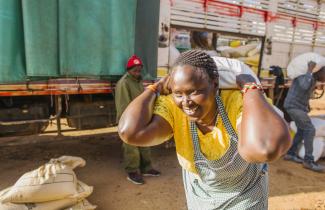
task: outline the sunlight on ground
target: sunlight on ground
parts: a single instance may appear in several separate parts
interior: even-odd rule
[[[278,196],[270,197],[269,200],[269,210],[325,210],[325,188],[324,191],[319,192],[299,193],[287,195]]]

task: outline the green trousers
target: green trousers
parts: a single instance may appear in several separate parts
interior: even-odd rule
[[[123,152],[123,163],[125,170],[127,173],[139,171],[140,169],[140,172],[145,172],[151,169],[152,169],[151,164],[151,160],[150,147],[141,147],[133,146],[125,143],[124,142],[122,146]]]

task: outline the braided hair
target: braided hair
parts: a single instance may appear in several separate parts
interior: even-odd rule
[[[173,67],[185,65],[189,65],[195,67],[194,70],[199,70],[203,71],[208,75],[211,80],[218,79],[219,76],[218,73],[217,67],[213,59],[205,52],[201,50],[190,50],[180,54],[180,55],[175,62],[173,66]]]

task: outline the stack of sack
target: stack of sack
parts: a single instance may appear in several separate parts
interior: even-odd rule
[[[220,52],[222,57],[235,58],[247,57],[249,52],[257,47],[258,44],[249,44],[240,46],[236,47],[233,47],[227,48]]]
[[[14,185],[0,192],[0,210],[92,210],[97,207],[88,202],[85,198],[89,196],[93,191],[93,187],[89,186],[78,180],[73,170],[77,167],[82,167],[86,165],[85,160],[79,157],[67,156],[63,156],[56,159],[52,159],[47,163],[41,166],[37,169],[26,173],[18,179]]]
[[[325,120],[318,118],[311,117],[312,124],[314,125],[316,131],[313,143],[313,151],[314,161],[316,161],[323,157],[325,157]],[[301,158],[304,158],[305,153],[305,149],[303,144],[302,144],[298,152],[298,156]],[[294,122],[293,121],[290,123],[290,127],[296,134],[297,128]]]
[[[236,58],[240,60],[250,66],[251,66],[252,70],[256,73],[259,65],[260,57],[261,44],[259,43],[252,43],[254,44],[249,44],[241,46],[234,48],[225,48],[225,49],[221,51],[221,56],[229,58]]]

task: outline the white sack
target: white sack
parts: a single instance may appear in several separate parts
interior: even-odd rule
[[[257,44],[247,44],[249,45],[245,45],[234,48],[232,48],[221,51],[221,55],[227,57],[235,58],[242,57],[246,57],[249,51],[250,51],[257,47]]]
[[[313,143],[313,151],[314,161],[318,161],[323,155],[325,146],[325,139],[322,137],[315,137]],[[303,144],[298,151],[298,155],[300,158],[304,158],[305,152],[305,148]]]
[[[225,58],[225,57],[212,56],[212,57],[215,62],[218,69],[219,77],[219,88],[222,89],[238,89],[238,87],[236,83],[236,76],[240,74],[249,74],[253,76],[257,82],[257,84],[261,84],[254,72],[245,64],[242,62],[236,59]]]
[[[93,210],[97,208],[97,206],[93,205],[88,201],[85,199],[84,199],[80,201],[76,204],[75,205],[65,209],[63,210]]]
[[[319,118],[313,117],[311,117],[311,121],[315,128],[315,137],[325,137],[325,120]],[[296,122],[292,121],[290,123],[290,128],[295,132],[297,132],[297,128],[295,123]]]
[[[83,203],[84,199],[85,198],[89,196],[92,192],[93,191],[93,187],[91,187],[85,184],[80,181],[78,181],[77,188],[78,193],[71,198],[69,198],[58,200],[46,202],[38,203],[16,204],[12,203],[7,203],[1,204],[0,202],[0,210],[60,210],[77,204],[81,205],[80,202],[86,207],[89,206],[93,206],[91,205],[85,205],[88,203],[84,202]],[[4,195],[10,191],[11,187],[0,192],[0,196]],[[89,210],[92,208],[85,208],[81,210]],[[75,210],[77,209],[72,209]]]
[[[325,57],[322,56],[316,53],[310,52],[308,53],[306,53],[299,55],[296,57],[292,59],[287,68],[287,74],[290,79],[293,79],[299,76],[307,73],[308,69],[308,63],[311,61],[315,62],[317,66],[321,66],[319,67],[325,66]]]
[[[261,43],[257,45],[256,48],[253,49],[248,52],[247,55],[249,57],[253,56],[257,54],[260,54],[261,48]]]
[[[12,187],[9,192],[2,196],[0,196],[0,201],[3,203],[7,202],[16,203],[33,203],[50,201],[62,199],[67,198],[72,198],[73,196],[78,194],[77,189],[77,179],[73,169],[78,166],[84,166],[85,162],[82,158],[76,157],[67,156],[63,156],[57,159],[52,159],[47,163],[43,165],[37,169],[26,173],[18,179],[16,183]]]

